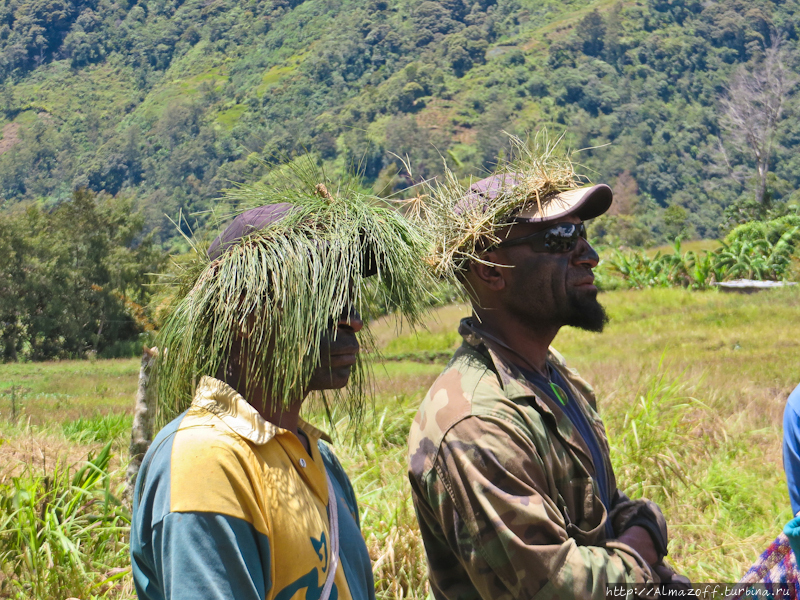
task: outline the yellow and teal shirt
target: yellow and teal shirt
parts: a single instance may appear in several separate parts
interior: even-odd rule
[[[201,380],[190,408],[160,431],[143,460],[135,488],[131,541],[132,570],[139,600],[319,600],[331,561],[326,471],[337,497],[340,546],[340,556],[330,600],[374,600],[374,586],[369,555],[361,531],[354,491],[342,467],[324,440],[326,435],[304,422],[300,425],[310,442],[310,456],[295,435],[264,420],[244,398],[222,381],[207,376]]]

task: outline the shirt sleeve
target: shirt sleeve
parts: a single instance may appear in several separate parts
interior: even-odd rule
[[[800,404],[800,386],[792,392],[785,408],[783,419],[783,462],[793,514],[797,515],[800,511],[800,417],[794,405]]]
[[[647,530],[654,544],[659,560],[663,559],[668,553],[668,534],[666,520],[658,505],[651,501],[644,499],[631,500],[623,493],[617,490],[612,505],[610,517],[615,535],[618,536],[630,527],[641,526]]]
[[[145,458],[137,480],[131,530],[131,563],[136,590],[139,600],[263,600],[272,586],[271,544],[264,524],[258,527],[256,500],[251,488],[254,478],[248,473],[245,453],[239,451],[229,436],[220,437],[212,427],[192,427],[178,432],[182,417],[162,429]]]
[[[471,416],[462,420],[449,430],[442,443],[433,470],[417,494],[424,496],[423,503],[415,498],[426,547],[447,546],[458,559],[460,568],[453,570],[453,565],[437,560],[436,553],[428,550],[433,585],[458,586],[456,571],[462,569],[483,599],[551,597],[606,598],[606,585],[616,583],[647,584],[653,581],[650,569],[632,549],[621,543],[609,542],[608,547],[579,545],[574,525],[566,524],[556,504],[545,492],[551,488],[543,458],[531,439],[516,425],[501,418]],[[457,594],[446,593],[447,597],[461,597]],[[598,498],[598,510],[603,510]]]
[[[215,513],[191,512],[169,514],[152,530],[154,563],[161,572],[153,579],[161,583],[164,600],[263,600],[271,586],[270,577],[270,548],[268,539],[243,520]]]

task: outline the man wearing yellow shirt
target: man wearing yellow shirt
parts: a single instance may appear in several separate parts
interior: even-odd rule
[[[366,277],[373,277],[378,287],[391,278],[391,287],[384,290],[386,304],[401,306],[413,322],[416,287],[426,282],[418,260],[422,237],[390,209],[375,208],[374,200],[332,197],[323,186],[311,195],[284,195],[289,202],[276,202],[240,214],[210,247],[208,264],[195,276],[189,292],[175,306],[161,331],[164,357],[158,367],[161,421],[186,408],[160,431],[143,461],[135,491],[131,546],[134,581],[140,600],[363,600],[375,598],[370,560],[361,532],[353,486],[328,445],[332,440],[298,416],[309,392],[327,390],[327,401],[359,412],[359,332],[364,325],[357,309]],[[354,375],[356,384],[347,397],[338,392]],[[187,409],[192,378],[197,382]]]

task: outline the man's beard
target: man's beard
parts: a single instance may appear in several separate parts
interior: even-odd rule
[[[596,300],[596,297],[586,297],[580,298],[572,297],[570,300],[569,313],[566,317],[564,324],[597,333],[602,332],[609,319],[604,307]]]

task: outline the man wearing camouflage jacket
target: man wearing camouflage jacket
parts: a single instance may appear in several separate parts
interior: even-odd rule
[[[688,587],[687,579],[674,574],[662,561],[667,552],[666,522],[656,504],[643,500],[631,501],[617,489],[604,427],[598,415],[591,387],[549,346],[561,326],[570,325],[600,332],[607,318],[597,300],[592,271],[599,258],[585,238],[584,220],[603,214],[611,204],[611,189],[603,185],[561,192],[548,204],[536,202],[535,209],[512,212],[504,227],[476,260],[465,260],[459,278],[470,294],[474,314],[460,323],[463,344],[427,394],[410,430],[409,464],[413,498],[428,559],[431,590],[436,600],[587,598],[605,598],[611,585],[632,586],[637,596],[653,596],[656,585]],[[471,203],[491,200],[510,179],[493,177],[473,185]]]

